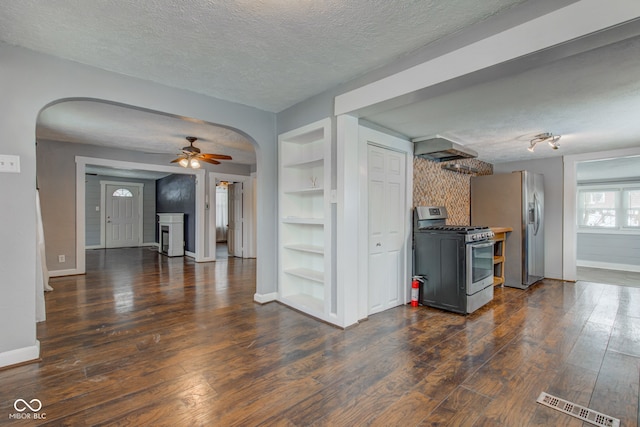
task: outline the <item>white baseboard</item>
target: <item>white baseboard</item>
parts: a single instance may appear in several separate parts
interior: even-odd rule
[[[39,359],[40,355],[40,342],[36,339],[35,345],[31,346],[8,351],[0,353],[0,368],[4,367],[18,364],[34,360]]]
[[[585,267],[605,269],[612,270],[623,271],[640,272],[640,266],[636,265],[613,263],[594,261],[577,260],[575,264],[579,267]]]
[[[195,259],[196,257],[195,253],[188,251],[185,250],[185,255],[187,256]]]
[[[85,245],[85,250],[105,249],[107,248],[103,245]],[[155,247],[157,248],[159,244],[155,242],[147,242],[149,243],[144,243],[139,246],[134,246],[137,247]]]
[[[272,292],[274,293],[262,294],[257,294],[259,293],[254,294],[254,301],[259,303],[262,304],[268,303],[276,300],[278,296],[278,292]]]
[[[66,269],[68,270],[63,270],[49,271],[49,277],[55,277],[66,276],[83,274],[77,269]]]

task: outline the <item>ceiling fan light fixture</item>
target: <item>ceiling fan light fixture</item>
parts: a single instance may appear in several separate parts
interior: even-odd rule
[[[186,139],[189,143],[189,146],[186,146],[181,149],[181,154],[169,163],[176,163],[185,168],[198,169],[202,167],[202,162],[215,165],[219,165],[221,160],[232,160],[232,157],[228,155],[209,153],[202,153],[200,149],[192,144],[199,139],[192,136],[187,136]]]

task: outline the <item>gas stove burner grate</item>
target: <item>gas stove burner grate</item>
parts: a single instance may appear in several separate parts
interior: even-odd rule
[[[431,226],[421,227],[420,230],[439,231],[447,232],[470,233],[484,231],[489,229],[489,227],[473,226],[466,226],[448,225],[443,226]]]

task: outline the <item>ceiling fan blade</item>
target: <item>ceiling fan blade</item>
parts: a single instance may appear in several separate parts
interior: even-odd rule
[[[213,159],[226,160],[232,160],[232,157],[227,155],[213,154],[203,153],[198,155],[200,156],[198,157],[203,158]]]
[[[174,163],[178,162],[183,159],[187,157],[185,156],[181,156],[171,161],[170,163]]]
[[[220,162],[216,160],[212,159],[205,158],[201,157],[199,157],[198,160],[201,161],[212,164],[220,164]]]

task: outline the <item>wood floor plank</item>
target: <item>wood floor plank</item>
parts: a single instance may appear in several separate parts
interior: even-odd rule
[[[547,389],[542,390],[552,395],[583,406],[588,408],[591,394],[597,378],[597,371],[593,371],[581,368],[567,363],[564,370],[560,371],[554,380]],[[564,426],[577,427],[582,426],[583,422],[575,418],[561,412],[545,406],[539,405],[536,409],[529,423],[530,426]]]
[[[638,415],[639,410],[638,393],[640,378],[640,358],[612,351],[607,351],[595,385],[592,394],[589,408],[617,418],[621,420],[621,425],[627,427],[638,427]]]
[[[146,248],[86,251],[87,275],[52,278],[53,291],[45,294],[48,320],[37,325],[42,357],[39,363],[0,370],[0,424],[25,425],[22,420],[8,418],[16,399],[41,399],[47,415],[46,425],[264,425],[268,426],[419,425],[507,426],[580,425],[534,401],[542,390],[623,419],[623,426],[638,426],[640,375],[640,288],[546,280],[528,289],[495,288],[495,300],[468,316],[431,308],[402,306],[372,316],[351,329],[340,330],[278,304],[254,304],[256,261],[231,258],[224,262],[196,263],[188,257],[168,258]]]
[[[484,410],[484,409],[492,400],[492,399],[472,391],[464,387],[459,386],[425,419],[418,425],[423,426],[440,426],[444,425],[467,426],[473,426],[476,420]]]

